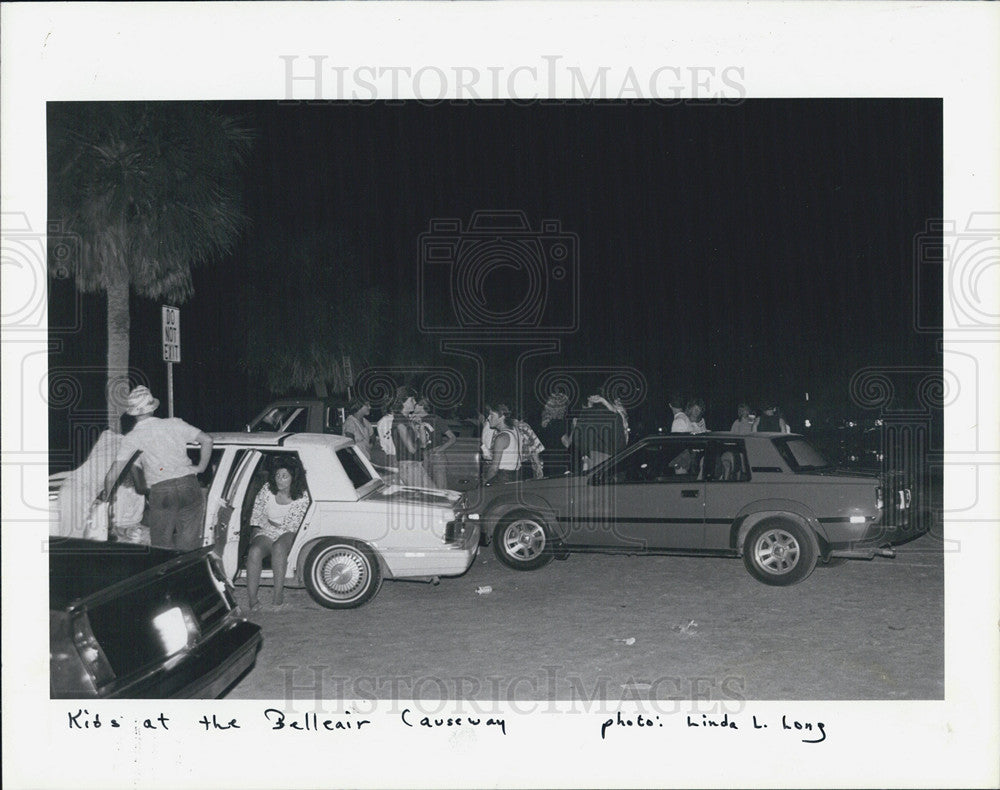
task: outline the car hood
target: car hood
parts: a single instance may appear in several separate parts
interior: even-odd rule
[[[414,487],[407,487],[395,485],[388,485],[371,493],[365,500],[371,501],[400,502],[452,508],[459,498],[461,493],[455,491]]]
[[[145,545],[122,543],[110,543],[68,538],[52,538],[49,543],[49,573],[50,609],[64,609],[71,603],[181,556],[184,552]]]

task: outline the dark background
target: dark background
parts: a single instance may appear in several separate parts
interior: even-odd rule
[[[548,368],[567,368],[585,397],[619,368],[637,368],[645,382],[625,397],[638,433],[669,424],[668,391],[705,398],[709,428],[728,429],[738,401],[778,400],[796,429],[807,415],[820,422],[874,414],[852,400],[849,382],[858,369],[874,366],[940,366],[939,333],[915,331],[915,314],[928,326],[941,325],[941,280],[921,281],[913,244],[929,222],[942,216],[942,109],[940,100],[812,99],[654,104],[646,102],[528,103],[221,103],[259,133],[246,177],[245,207],[250,223],[232,256],[195,268],[195,296],[181,308],[183,362],[174,368],[176,414],[206,430],[239,429],[274,396],[240,365],[252,316],[241,309],[251,289],[290,295],[310,289],[287,260],[251,266],[252,251],[274,232],[309,233],[320,227],[347,237],[367,265],[367,282],[342,282],[343,289],[377,282],[388,294],[393,328],[373,366],[453,366],[469,381],[462,406],[471,413],[482,399],[519,402],[530,422],[541,411],[532,383]],[[569,271],[579,285],[576,332],[547,332],[544,317],[535,338],[558,338],[560,351],[526,361],[520,388],[514,375],[521,346],[494,346],[468,341],[483,357],[483,392],[477,392],[475,365],[438,347],[442,337],[419,332],[420,237],[435,218],[457,218],[467,226],[474,211],[522,210],[536,231],[544,220],[558,220],[561,234],[575,234],[578,257]],[[103,410],[104,296],[79,296],[69,281],[50,282],[50,369],[79,369],[79,397],[50,403],[50,445],[56,466],[81,415]],[[166,408],[166,374],[160,351],[160,304],[133,298],[130,364],[144,375]],[[525,284],[522,275],[502,269],[485,286],[501,310]],[[548,296],[556,313],[566,294],[552,282]],[[290,298],[287,326],[280,331],[295,332],[295,298]],[[894,408],[907,408],[908,392],[896,392]]]

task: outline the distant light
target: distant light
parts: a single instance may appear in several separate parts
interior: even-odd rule
[[[813,427],[811,426],[811,422],[808,418],[804,420],[804,426],[807,428]]]
[[[808,402],[809,400],[809,394],[807,391],[805,394],[805,401]]]

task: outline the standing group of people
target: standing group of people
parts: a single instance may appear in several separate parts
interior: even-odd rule
[[[583,472],[598,465],[624,448],[630,439],[627,412],[618,398],[609,399],[598,393],[588,396],[584,408],[574,413],[569,412],[569,398],[565,393],[555,392],[548,398],[542,409],[539,434],[524,420],[513,417],[505,404],[489,408],[482,435],[483,458],[490,463],[483,473],[483,483],[502,482],[528,477],[525,471],[529,465],[535,478]]]
[[[764,409],[761,415],[755,415],[747,402],[741,402],[738,407],[738,416],[731,426],[731,431],[735,433],[746,434],[754,432],[771,432],[790,433],[790,428],[786,422],[779,407],[773,403]]]
[[[430,411],[428,398],[419,398],[410,387],[399,387],[389,410],[374,425],[367,419],[371,411],[371,402],[358,397],[349,404],[343,430],[345,436],[352,439],[363,454],[379,467],[396,469],[399,480],[403,485],[437,488],[447,488],[447,473],[445,452],[457,439],[445,420]]]
[[[626,411],[619,399],[596,393],[587,398],[585,408],[570,414],[568,395],[556,392],[547,400],[542,410],[538,431],[503,402],[487,406],[479,418],[481,437],[482,481],[487,484],[531,477],[537,478],[587,471],[623,449],[629,441],[629,425]],[[448,479],[445,453],[457,439],[446,421],[431,411],[428,399],[419,398],[410,387],[400,387],[385,414],[374,424],[370,423],[371,402],[359,397],[349,404],[342,432],[379,468],[393,470],[403,485],[446,488]]]
[[[784,419],[780,408],[771,401],[761,415],[756,415],[745,400],[738,405],[738,416],[729,430],[734,433],[745,434],[755,432],[771,432],[790,433],[790,428]],[[702,433],[708,430],[704,419],[705,407],[704,401],[697,397],[688,399],[684,407],[681,407],[682,399],[679,394],[675,393],[670,395],[669,404],[673,413],[671,433]]]

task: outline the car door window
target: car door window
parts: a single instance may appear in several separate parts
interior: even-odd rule
[[[745,443],[741,440],[723,440],[711,442],[709,454],[705,464],[705,474],[707,480],[715,482],[747,482],[750,478],[750,469],[746,454]]]
[[[595,475],[594,483],[608,483],[617,485],[630,484],[681,482],[703,479],[706,445],[704,441],[692,440],[687,442],[650,442],[640,445],[609,468]]]
[[[685,482],[703,480],[705,463],[706,445],[703,441],[692,440],[684,442],[677,441],[669,442],[666,446],[669,459],[657,482]]]
[[[658,477],[662,476],[668,460],[666,450],[662,444],[650,443],[638,447],[633,451],[618,461],[611,467],[595,476],[598,482],[620,485],[650,483],[656,482]]]

